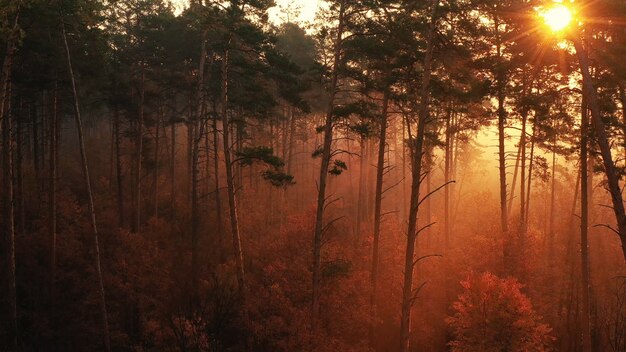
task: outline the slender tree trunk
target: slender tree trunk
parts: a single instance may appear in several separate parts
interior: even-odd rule
[[[162,113],[161,98],[158,104],[158,110],[156,118],[156,129],[155,136],[154,165],[153,181],[154,193],[154,216],[157,220],[159,216],[159,167],[160,139],[161,125]]]
[[[216,211],[217,233],[220,252],[220,261],[223,262],[225,261],[225,247],[223,243],[224,232],[223,227],[223,221],[222,206],[220,186],[219,163],[220,162],[219,158],[218,149],[219,137],[217,125],[217,119],[215,116],[213,119],[213,141],[214,163],[215,187],[215,199]]]
[[[199,238],[199,231],[200,219],[198,198],[199,160],[199,141],[203,132],[201,126],[198,131],[198,124],[202,124],[197,120],[193,122],[192,133],[193,142],[192,147],[192,162],[191,195],[191,226],[192,230],[191,237],[192,242],[191,245],[191,265],[192,287],[192,297],[197,304],[198,294],[198,283],[199,277],[198,258],[199,250],[198,246]]]
[[[588,166],[588,130],[589,122],[587,101],[588,103],[588,95],[583,93],[582,111],[580,152],[581,174],[581,279],[582,299],[581,324],[583,352],[588,352],[592,351],[590,320],[590,295],[589,286],[590,284],[588,234],[589,203]]]
[[[169,172],[170,180],[170,195],[171,217],[171,223],[172,232],[174,229],[174,222],[176,218],[176,175],[175,171],[176,167],[176,120],[171,120],[170,133],[171,146],[170,153],[170,168]]]
[[[511,187],[511,191],[508,198],[507,209],[507,213],[508,211],[507,217],[510,217],[512,209],[513,200],[515,196],[515,190],[517,185],[517,181],[520,163],[522,147],[521,141],[522,137],[520,135],[520,141],[517,152],[516,159]],[[525,126],[524,123],[523,121],[523,126]],[[523,136],[523,131],[522,134]]]
[[[116,172],[117,194],[117,201],[118,223],[119,228],[123,228],[125,224],[124,195],[124,185],[122,164],[121,145],[121,138],[119,109],[116,105],[114,108],[114,124],[115,146]]]
[[[428,118],[429,110],[429,91],[432,61],[437,18],[436,17],[436,11],[439,4],[439,0],[432,0],[431,21],[429,27],[426,50],[424,59],[423,72],[420,93],[420,99],[419,116],[416,139],[415,140],[415,149],[412,155],[412,179],[410,203],[407,236],[407,242],[405,259],[401,316],[401,345],[400,352],[409,352],[411,324],[411,309],[416,298],[416,293],[413,288],[413,275],[415,264],[415,243],[420,230],[418,230],[418,214],[420,202],[420,187],[422,179],[422,159],[425,129]]]
[[[329,91],[329,99],[327,107],[324,128],[323,151],[320,165],[316,215],[313,245],[312,306],[312,330],[316,330],[320,312],[321,280],[321,257],[322,239],[324,228],[324,219],[323,219],[326,197],[326,191],[328,170],[332,153],[331,149],[333,140],[333,111],[337,89],[342,50],[345,21],[346,0],[342,0],[340,3],[337,32],[334,41],[334,49],[333,66]]]
[[[56,247],[57,225],[57,205],[56,201],[57,181],[58,139],[59,134],[58,121],[57,96],[57,83],[55,80],[51,108],[49,133],[50,135],[49,162],[48,213],[48,238],[50,255],[49,272],[49,291],[50,319],[51,325],[55,327],[55,303],[54,288],[56,273]]]
[[[291,174],[293,161],[293,157],[294,141],[296,125],[296,119],[293,107],[291,110],[290,122],[289,133],[289,141],[287,159],[287,164],[286,166],[287,174]]]
[[[426,155],[425,155],[427,159],[426,163],[427,167],[426,184],[425,194],[430,194],[432,187],[432,174],[434,166],[433,157],[434,152],[432,147],[430,147]],[[424,205],[425,209],[425,219],[424,223],[429,225],[432,221],[432,204],[431,199],[429,196],[425,201]],[[426,229],[423,233],[428,234],[426,244],[426,248],[430,250],[431,248],[431,237],[429,229]]]
[[[552,153],[551,178],[550,205],[549,233],[548,238],[548,257],[550,266],[548,267],[553,267],[551,262],[554,257],[555,228],[556,209],[555,208],[555,194],[556,180],[555,176],[556,168],[556,151],[554,148],[556,148],[556,135],[554,135],[552,140],[553,148]]]
[[[19,221],[18,224],[18,229],[17,234],[24,235],[26,230],[25,219],[25,199],[24,188],[23,165],[23,146],[24,144],[22,123],[20,118],[15,118],[16,125],[14,130],[15,138],[15,158],[14,162],[16,185],[16,196],[18,216]],[[40,183],[41,178],[37,178],[36,181],[37,187],[37,191],[41,190]],[[37,139],[35,145],[37,145],[39,141]],[[9,85],[9,93],[11,89]],[[38,160],[36,164],[40,164]],[[9,116],[11,115],[9,111]]]
[[[626,164],[626,91],[624,87],[624,83],[620,82],[618,85],[619,94],[620,98],[621,105],[622,119],[623,149],[624,147],[624,161]]]
[[[451,158],[452,154],[451,137],[451,128],[452,106],[451,102],[447,113],[446,122],[445,139],[444,182],[450,182],[451,166],[452,163]],[[444,248],[448,248],[449,244],[450,234],[450,191],[449,187],[445,187],[444,192]]]
[[[6,279],[2,288],[4,298],[2,303],[7,305],[1,308],[6,321],[4,337],[6,337],[6,341],[0,341],[0,347],[4,348],[9,351],[15,351],[18,347],[18,337],[16,291],[15,260],[14,200],[13,189],[13,159],[12,150],[13,146],[12,135],[12,124],[10,110],[11,95],[10,88],[10,81],[12,66],[12,60],[16,49],[15,38],[18,30],[19,10],[18,6],[12,30],[7,41],[7,47],[2,67],[0,82],[0,124],[2,128],[2,193],[3,197],[2,206],[2,224],[0,224],[1,238],[3,250],[2,257]]]
[[[612,204],[617,226],[616,232],[620,238],[621,242],[624,259],[626,262],[626,216],[621,189],[619,185],[619,176],[611,154],[611,150],[605,127],[597,100],[597,93],[590,74],[587,54],[581,42],[578,38],[574,38],[574,43],[579,61],[581,72],[583,79],[584,90],[587,95],[587,102],[588,106],[591,111],[591,120],[594,131],[597,137],[597,141],[599,146],[608,183],[608,189],[611,196]]]
[[[500,193],[501,226],[501,229],[504,234],[508,234],[507,203],[506,165],[505,154],[505,127],[506,113],[504,109],[504,102],[505,98],[504,93],[504,82],[502,82],[503,78],[500,78],[498,85],[498,145],[499,171]],[[509,256],[505,253],[505,257]]]
[[[32,130],[33,166],[37,188],[36,186],[37,191],[41,190],[42,183],[41,172],[41,167],[43,158],[42,155],[41,146],[43,139],[40,132],[39,120],[35,101],[34,100],[28,110],[28,117],[31,121]],[[19,124],[16,133],[21,133]],[[21,195],[18,195],[18,200],[22,203]],[[18,168],[21,168],[21,161],[18,161]],[[19,147],[21,140],[18,144],[18,149],[21,147]],[[21,156],[17,157],[21,159]]]
[[[67,41],[66,32],[63,24],[62,32],[71,84],[73,100],[73,106],[77,127],[79,143],[79,147],[81,156],[81,164],[88,198],[90,217],[93,234],[94,246],[94,255],[95,267],[99,285],[99,294],[102,325],[102,329],[104,348],[106,352],[111,352],[108,321],[105,292],[100,257],[100,248],[98,238],[98,231],[90,178],[83,134],[83,129],[78,97],[69,47]]]
[[[206,35],[209,30],[204,30],[201,40],[201,44],[195,102],[196,106],[191,123],[192,129],[191,137],[193,142],[191,160],[192,164],[191,175],[191,200],[192,254],[191,262],[192,286],[192,296],[196,302],[198,295],[198,285],[199,275],[198,260],[199,250],[198,246],[199,240],[200,211],[199,206],[199,153],[199,146],[203,136],[205,123],[202,120],[205,114],[204,93],[204,77],[206,61]]]
[[[371,291],[370,302],[372,323],[370,325],[370,346],[374,346],[375,338],[375,323],[377,316],[376,304],[377,298],[377,290],[379,270],[379,253],[380,231],[382,207],[383,187],[383,179],[386,169],[385,162],[386,140],[388,119],[389,87],[384,90],[380,126],[379,146],[377,166],[374,213],[373,251],[372,256],[371,283]]]
[[[524,213],[525,224],[525,228],[528,228],[530,203],[531,199],[530,197],[531,193],[532,181],[533,176],[534,160],[534,155],[536,136],[537,128],[536,130],[537,122],[533,126],[531,142],[531,146],[529,160],[528,181],[526,191],[525,203],[526,207]]]
[[[230,216],[231,232],[236,263],[236,273],[239,291],[242,295],[245,291],[245,274],[238,219],[238,212],[235,191],[233,171],[233,166],[231,160],[231,153],[229,131],[228,102],[228,88],[229,66],[229,50],[225,49],[222,59],[221,77],[222,83],[222,109],[221,113],[223,137],[223,150],[226,174],[227,188]]]
[[[13,47],[9,44],[10,56],[5,59],[1,87],[2,91],[0,109],[0,114],[2,118],[2,163],[3,181],[2,186],[3,190],[2,215],[2,243],[4,250],[2,254],[6,276],[3,289],[3,294],[6,305],[3,309],[3,316],[6,317],[5,334],[6,339],[2,345],[9,351],[16,351],[18,346],[17,339],[18,334],[17,325],[17,317],[15,263],[15,239],[14,216],[13,171],[13,156],[12,117],[10,113],[10,102],[11,98],[10,87],[10,73]]]
[[[522,112],[522,134],[520,140],[520,150],[521,166],[520,173],[521,171],[520,180],[520,223],[520,231],[523,235],[526,231],[526,202],[526,191],[525,187],[526,179],[526,133],[527,124],[528,112],[526,108]]]
[[[505,237],[508,235],[507,204],[506,166],[505,151],[505,134],[506,112],[504,107],[505,103],[505,88],[506,84],[505,77],[506,73],[502,72],[503,68],[498,68],[496,74],[497,98],[498,106],[497,110],[498,120],[498,148],[499,170],[500,200],[501,230]],[[495,27],[498,42],[496,50],[498,59],[502,59],[501,45],[500,41],[499,24],[496,20]],[[504,245],[504,257],[505,263],[509,263],[510,249],[506,242]]]
[[[134,174],[135,178],[134,183],[134,192],[135,190],[133,209],[134,209],[133,214],[134,216],[132,230],[133,233],[139,233],[141,229],[141,182],[143,146],[143,134],[144,114],[145,92],[145,74],[143,64],[141,61],[141,73],[140,96],[138,119],[136,133],[136,141],[135,164],[134,166],[135,170]]]
[[[366,145],[365,147],[366,140],[364,136],[361,136],[360,143],[359,175],[358,192],[357,209],[356,224],[355,247],[358,243],[361,237],[362,228],[362,224],[364,220],[364,213],[363,204],[365,203],[364,196],[365,175],[366,153]]]

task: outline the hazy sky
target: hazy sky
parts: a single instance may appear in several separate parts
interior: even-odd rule
[[[287,19],[287,15],[285,11],[290,7],[295,10],[299,10],[300,14],[295,20],[302,22],[311,22],[314,20],[316,12],[322,0],[275,0],[277,6],[271,9],[270,10],[270,17],[273,22],[279,23]],[[171,0],[179,13],[188,4],[188,0]]]
[[[286,10],[290,7],[300,12],[300,15],[296,19],[297,21],[306,22],[311,22],[314,20],[316,12],[321,1],[319,0],[275,0],[277,6],[269,10],[272,21],[281,22],[287,19]]]

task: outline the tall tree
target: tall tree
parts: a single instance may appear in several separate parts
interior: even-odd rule
[[[108,316],[104,283],[101,266],[100,248],[98,234],[98,229],[95,210],[88,164],[83,133],[83,125],[80,110],[79,100],[69,47],[64,22],[62,25],[62,36],[65,49],[73,100],[73,106],[78,135],[82,172],[88,200],[88,204],[93,240],[94,252],[93,256],[98,282],[99,301],[102,327],[102,335],[105,351],[109,352],[111,348],[109,330]]]
[[[2,245],[3,263],[2,267],[3,275],[2,289],[4,298],[2,310],[4,316],[8,317],[4,326],[6,333],[1,346],[10,351],[17,350],[18,346],[17,306],[16,298],[15,252],[14,205],[13,182],[13,139],[12,117],[10,113],[12,60],[18,45],[20,5],[19,1],[16,7],[5,7],[7,15],[11,14],[13,18],[8,17],[11,24],[6,42],[6,50],[0,80],[0,113],[2,133],[2,192],[3,196],[2,209]]]

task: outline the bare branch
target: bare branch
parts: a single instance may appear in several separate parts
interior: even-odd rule
[[[452,180],[447,182],[430,192],[421,199],[418,203],[418,207],[428,198],[432,195],[437,192],[441,189],[449,185],[449,184],[456,183],[456,181]]]

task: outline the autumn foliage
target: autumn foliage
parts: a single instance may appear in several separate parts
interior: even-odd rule
[[[523,285],[513,278],[501,279],[489,272],[481,274],[471,273],[460,283],[463,289],[457,301],[453,303],[454,315],[445,319],[453,330],[455,339],[449,343],[452,351],[459,352],[481,351],[485,352],[508,351],[549,351],[552,340],[550,327],[542,322],[540,317],[536,314],[528,297],[521,292]]]

